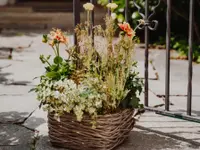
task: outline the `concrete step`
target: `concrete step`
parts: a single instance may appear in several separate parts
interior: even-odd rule
[[[33,12],[33,11],[32,7],[19,7],[21,6],[16,7],[12,6],[14,7],[0,7],[0,13],[6,12],[7,13],[28,13]]]
[[[70,0],[66,1],[56,2],[48,2],[42,1],[44,2],[39,1],[33,2],[21,2],[16,4],[17,7],[32,7],[33,11],[38,12],[72,12],[73,10],[73,2],[72,0],[68,1]],[[82,7],[81,8],[80,6],[80,10],[83,11]],[[81,6],[82,6],[83,3],[84,2],[81,2]]]
[[[33,12],[31,11],[38,12],[72,12],[73,10],[73,2],[72,0],[68,0],[66,1],[58,1],[54,2],[44,1],[25,1],[19,2],[13,5],[9,5],[2,7],[0,7],[0,12],[15,12],[19,13],[24,12]],[[80,11],[84,11],[83,10],[82,6],[85,1],[81,1],[81,4]]]
[[[54,2],[42,1],[44,2],[38,1],[27,1],[19,2],[16,4],[12,6],[0,7],[0,29],[46,29],[54,27],[66,29],[72,31],[73,27],[73,4],[72,0],[68,1],[59,1]],[[105,15],[106,11],[107,10],[103,9],[97,5],[95,7],[95,23],[97,24],[101,24]],[[81,7],[80,5],[81,15],[81,19],[84,20],[86,19],[86,14],[83,10],[82,4],[86,2],[85,1],[81,1]]]
[[[29,12],[25,13],[5,12],[1,12],[0,19],[0,28],[7,29],[46,29],[54,27],[70,30],[72,31],[73,27],[73,13],[71,12]],[[106,11],[106,10],[97,8],[95,12],[95,24],[101,24],[105,21],[103,19],[105,15]],[[87,13],[83,12],[81,14],[81,19],[82,21],[86,20],[86,14]]]

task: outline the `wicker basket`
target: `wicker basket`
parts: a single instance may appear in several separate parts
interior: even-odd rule
[[[75,116],[67,113],[60,118],[60,122],[56,121],[51,113],[48,114],[48,119],[49,133],[50,141],[52,144],[54,146],[67,148],[75,150],[110,150],[121,144],[128,136],[129,132],[133,129],[135,121],[133,114],[134,110],[126,109],[114,114],[112,114],[99,116],[97,120],[97,128],[92,130],[91,125],[91,121],[90,117],[86,116],[83,117],[85,118],[81,122],[77,122]]]

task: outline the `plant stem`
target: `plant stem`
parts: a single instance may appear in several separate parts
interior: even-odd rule
[[[45,62],[51,67],[51,65],[48,60],[44,58]]]
[[[52,47],[56,56],[58,55],[53,45]]]
[[[56,48],[58,56],[60,56],[59,51],[59,44],[60,43],[56,44]]]
[[[136,30],[142,23],[139,23],[141,24],[138,24],[134,30],[135,32]]]
[[[90,11],[87,11],[87,18],[88,24],[89,26],[90,18]]]

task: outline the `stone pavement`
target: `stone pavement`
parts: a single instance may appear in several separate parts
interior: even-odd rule
[[[38,102],[34,93],[27,93],[35,85],[40,81],[32,79],[37,76],[38,76],[44,72],[43,67],[38,58],[41,53],[47,55],[52,53],[52,50],[46,45],[41,42],[41,34],[27,34],[29,35],[7,37],[3,36],[0,37],[0,47],[5,47],[7,46],[15,48],[12,60],[4,59],[0,59],[0,139],[0,150],[28,150],[32,147],[32,150],[58,150],[59,148],[52,147],[48,140],[47,114],[38,108]],[[180,150],[178,149],[188,150],[199,149],[200,143],[200,124],[162,116],[156,114],[151,112],[146,112],[140,119],[133,131],[126,142],[116,149],[119,150]],[[154,50],[150,52],[150,57],[153,61],[154,66],[150,65],[149,72],[150,90],[149,94],[150,98],[150,104],[152,107],[159,106],[162,108],[164,102],[163,98],[157,97],[164,94],[164,51],[158,51]],[[184,111],[185,107],[185,84],[187,65],[184,61],[172,61],[172,75],[172,79],[171,102],[174,104],[171,109],[179,109]],[[135,58],[139,63],[138,71],[140,72],[140,76],[142,79],[144,70],[143,66],[144,60],[144,51],[138,47],[135,54]],[[194,102],[194,112],[197,116],[200,109],[200,105],[198,105],[198,94],[197,90],[192,93],[196,96]],[[195,65],[196,69],[195,70],[194,80],[198,80],[198,69],[199,65]],[[194,86],[198,89],[198,81],[194,81]],[[64,50],[61,55],[66,56]],[[141,100],[144,100],[143,95],[141,95]],[[7,52],[4,53],[6,59]],[[159,80],[157,77],[157,72],[159,76]],[[28,47],[29,43],[32,46]],[[178,97],[175,95],[182,95]],[[175,68],[176,65],[179,69]]]

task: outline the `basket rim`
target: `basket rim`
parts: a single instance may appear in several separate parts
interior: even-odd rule
[[[123,109],[117,109],[117,111],[112,113],[103,114],[99,115],[97,115],[97,118],[102,117],[111,117],[112,115],[112,117],[116,115],[121,114],[124,112],[124,113],[130,111],[131,112],[132,110],[134,114],[135,108],[125,108]],[[71,113],[66,112],[65,111],[63,115],[67,114],[70,115],[68,114],[75,116],[75,114],[70,112]],[[89,114],[85,113],[83,114],[83,118],[91,116]],[[48,115],[52,115],[56,113],[53,112],[48,112]],[[62,115],[61,116],[62,118]]]

